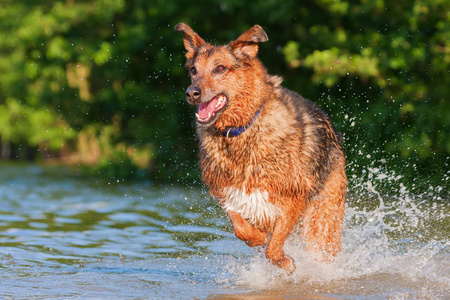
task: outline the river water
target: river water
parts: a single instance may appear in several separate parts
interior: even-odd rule
[[[201,187],[165,185],[156,185],[149,182],[131,183],[80,178],[70,169],[59,167],[44,167],[33,165],[0,165],[0,297],[6,299],[287,299],[447,299],[450,292],[450,199],[443,199],[432,191],[426,195],[411,195],[402,184],[388,197],[379,188],[383,182],[395,182],[395,178],[373,169],[367,179],[352,179],[347,202],[342,254],[332,264],[320,264],[311,259],[300,242],[289,241],[284,249],[296,260],[297,270],[290,276],[266,262],[260,251],[247,247],[233,235],[231,227],[223,212]]]

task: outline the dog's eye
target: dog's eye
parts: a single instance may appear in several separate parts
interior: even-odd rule
[[[221,65],[220,65],[216,67],[214,71],[216,73],[221,73],[225,71],[226,67],[225,67]]]
[[[197,71],[195,67],[193,67],[190,69],[190,73],[193,75],[196,75],[197,73]]]

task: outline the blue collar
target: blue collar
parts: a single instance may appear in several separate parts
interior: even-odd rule
[[[252,125],[262,110],[264,106],[264,103],[256,114],[252,121],[248,124],[244,126],[234,128],[232,127],[228,128],[223,131],[222,132],[224,136],[229,137],[236,137],[240,135],[241,134]]]

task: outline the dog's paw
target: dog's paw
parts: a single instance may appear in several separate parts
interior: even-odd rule
[[[275,254],[275,253],[268,251],[270,252],[266,252],[266,256],[272,264],[273,264],[283,269],[289,273],[290,274],[292,274],[295,270],[296,269],[294,261],[291,257],[285,254],[279,252]]]
[[[296,267],[294,261],[290,256],[286,255],[284,255],[284,257],[282,259],[277,265],[286,271],[290,274],[291,274],[295,271]]]
[[[250,247],[256,247],[261,246],[267,243],[268,239],[268,236],[266,232],[260,231],[258,233],[253,235],[251,238],[251,239],[245,241],[246,245]]]
[[[268,236],[267,232],[258,229],[254,227],[237,212],[229,211],[228,215],[232,223],[235,234],[238,238],[244,241],[247,245],[251,247],[255,247],[260,246],[266,244],[268,240]]]

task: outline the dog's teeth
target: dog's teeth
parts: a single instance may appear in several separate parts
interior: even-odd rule
[[[196,116],[199,121],[200,119],[200,117],[198,113],[195,113]]]
[[[221,97],[220,95],[216,104],[216,108],[219,107],[224,100],[225,97],[221,95]]]
[[[209,111],[207,119],[210,119],[211,117],[211,113]]]

